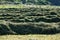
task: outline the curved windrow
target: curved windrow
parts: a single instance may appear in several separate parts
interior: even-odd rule
[[[59,24],[60,24],[60,14],[59,14],[59,11],[56,10],[56,9],[43,9],[43,8],[20,8],[19,10],[18,8],[5,8],[5,9],[0,9],[0,20],[5,20],[7,24],[7,26],[2,23],[2,24],[0,24],[0,34],[55,34],[55,33],[60,33],[60,25]],[[55,12],[55,10],[57,11]],[[9,29],[9,28],[11,28]],[[10,30],[11,29],[11,31]],[[13,31],[11,32],[11,31]],[[13,33],[14,32],[14,33]]]

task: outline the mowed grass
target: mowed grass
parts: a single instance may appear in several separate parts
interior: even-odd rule
[[[54,6],[50,5],[32,5],[20,4],[14,5],[16,4],[2,4],[1,6],[0,4],[0,8],[27,8],[31,7],[40,8],[45,8],[46,10],[46,8],[50,9],[55,8],[53,9],[60,8],[60,6],[56,6],[52,5]]]
[[[6,35],[0,36],[0,40],[60,40],[60,34],[57,34],[53,35]]]
[[[39,34],[41,35],[35,34],[37,35],[0,35],[0,40],[60,40],[60,34],[49,35],[45,35]],[[0,5],[0,8],[21,8],[26,7],[22,5]],[[55,6],[58,8],[60,8],[59,6]],[[29,7],[29,6],[25,6],[27,7]],[[48,7],[47,5],[46,9]],[[54,5],[53,9],[55,7]],[[31,7],[32,7],[32,6],[31,5]],[[51,6],[51,8],[52,8],[52,7]]]
[[[0,5],[0,8],[23,8],[23,5],[19,4],[21,5],[15,5],[11,4],[13,5],[9,4],[2,4],[4,5]]]

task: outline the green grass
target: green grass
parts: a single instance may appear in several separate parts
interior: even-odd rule
[[[40,7],[43,8],[50,8],[48,9],[55,8],[60,8],[60,6],[56,6],[46,5],[30,5],[18,4],[17,5],[11,4],[2,4],[4,5],[0,5],[0,8],[26,8],[33,7],[37,8],[35,7],[40,8]]]
[[[6,5],[0,5],[1,8],[0,8],[0,12],[1,14],[0,14],[0,20],[6,20],[6,21],[3,21],[3,23],[0,25],[1,27],[0,27],[0,30],[1,30],[0,34],[10,34],[11,33],[12,34],[12,32],[10,30],[11,30],[17,33],[17,34],[34,34],[34,33],[37,34],[37,33],[40,34],[40,33],[50,34],[50,33],[52,34],[53,33],[55,34],[55,33],[60,33],[60,29],[59,29],[60,25],[59,25],[60,23],[59,22],[60,22],[60,19],[58,15],[60,15],[58,10],[60,10],[59,6],[49,6],[49,5],[44,6],[44,5],[34,5],[32,6],[32,5],[30,5],[28,6],[28,5],[23,5],[23,4],[20,5],[20,4],[19,5],[12,5],[10,4],[9,6],[7,3]],[[42,8],[37,8],[41,6]],[[4,6],[3,8],[2,6]],[[19,8],[21,8],[20,10]],[[30,8],[30,7],[32,7]],[[37,7],[35,8],[35,7]],[[50,7],[52,7],[50,8]],[[57,8],[55,9],[55,8]],[[40,11],[40,10],[42,10]],[[19,11],[17,12],[17,11]],[[43,6],[43,7],[42,6]],[[49,6],[49,7],[48,6]],[[48,7],[48,8],[47,7]],[[59,9],[58,8],[59,8]],[[0,23],[1,23],[1,22]],[[47,32],[47,33],[46,33]]]
[[[22,32],[23,32],[23,34],[24,34],[24,31],[25,33],[33,33],[34,34],[33,32],[36,31],[35,33],[37,33],[37,31],[40,32],[40,29],[39,29],[41,27],[43,29],[43,33],[47,28],[48,32],[50,33],[52,30],[53,32],[60,32],[60,28],[59,29],[60,25],[59,25],[60,23],[59,23],[60,21],[59,20],[60,20],[60,18],[59,17],[60,17],[59,10],[60,10],[60,6],[50,6],[50,5],[34,5],[32,6],[32,5],[30,5],[28,6],[28,5],[22,5],[22,4],[18,4],[18,5],[12,5],[10,4],[10,5],[9,4],[6,4],[6,5],[0,5],[0,9],[2,9],[0,12],[3,11],[3,12],[1,13],[2,15],[0,15],[0,18],[4,20],[6,19],[11,21],[9,18],[12,18],[13,21],[14,21],[14,23],[12,22],[11,25],[9,25],[10,24],[9,21],[8,21],[5,23],[6,22],[1,20],[1,22],[0,23],[2,23],[2,24],[0,24],[0,34],[10,34],[11,33],[12,34],[10,30],[12,30],[12,31],[16,31],[16,33],[20,34],[21,33],[22,34]],[[60,39],[60,35],[59,34],[57,35],[57,34],[54,34],[54,35],[41,35],[41,34],[40,35],[2,35],[0,36],[0,40],[59,40]],[[16,20],[20,20],[20,18],[22,18],[25,19],[23,21],[25,20],[26,23],[24,23],[23,22],[22,23],[20,22],[20,23],[15,23],[15,21],[17,22]],[[57,19],[58,21],[57,22],[54,22],[52,21],[53,18]],[[43,8],[44,9],[43,12],[41,12],[39,8],[40,8],[40,6],[41,6],[41,8]],[[27,23],[32,20],[32,21],[35,21],[35,24],[31,22],[31,23]],[[21,13],[19,12],[19,15],[17,15],[16,11],[21,11]],[[41,13],[41,15],[42,15],[42,13],[43,13],[43,16],[36,16],[38,14],[39,15]],[[39,19],[44,22],[41,23],[41,22],[39,22]],[[7,13],[7,15],[2,16],[4,14]],[[53,22],[49,23],[49,20]],[[52,15],[51,12],[55,13]],[[26,20],[28,20],[28,22],[26,22]],[[45,18],[47,21],[44,20]],[[12,9],[9,9],[9,8],[12,8]],[[37,23],[36,20],[38,21]],[[21,8],[20,10],[19,8]],[[47,12],[45,12],[47,10]],[[16,13],[15,15],[14,13]],[[31,15],[30,13],[32,13]],[[9,17],[8,15],[10,15]],[[33,15],[35,15],[34,17]],[[17,16],[19,17],[17,18]],[[33,18],[34,20],[32,20]],[[42,18],[43,20],[41,20]],[[3,24],[5,24],[4,26]],[[51,30],[50,28],[52,28]],[[47,33],[47,31],[45,33]],[[16,8],[16,9],[13,8]],[[13,13],[13,16],[12,13]],[[29,14],[30,14],[30,17]],[[53,20],[56,21],[56,20]],[[44,27],[45,27],[45,30]],[[30,7],[32,7],[30,8]],[[6,8],[8,8],[6,9]],[[18,9],[16,10],[16,9]],[[52,9],[50,10],[50,9]],[[22,13],[24,13],[22,14]],[[32,15],[32,14],[34,14]],[[55,15],[53,16],[53,15]],[[14,18],[14,17],[16,17]],[[52,18],[50,19],[50,18]],[[17,19],[15,20],[15,19]],[[37,19],[35,20],[35,19]],[[6,24],[6,23],[8,23]],[[18,24],[20,24],[18,25]],[[23,25],[23,24],[25,24]],[[21,31],[23,31],[21,32]],[[5,8],[5,9],[4,8]],[[49,10],[48,9],[49,9]],[[4,10],[4,11],[3,10]],[[44,12],[44,13],[43,12]],[[2,13],[3,13],[3,14]],[[59,16],[58,16],[59,15]],[[21,17],[22,16],[22,17]],[[31,20],[30,19],[31,19]],[[14,21],[15,20],[15,21]],[[27,24],[27,25],[26,25]],[[50,31],[50,32],[49,32]],[[35,39],[36,38],[36,39]]]
[[[6,4],[2,4],[4,5],[0,5],[0,8],[23,8],[23,5],[19,4],[21,5],[14,5]]]

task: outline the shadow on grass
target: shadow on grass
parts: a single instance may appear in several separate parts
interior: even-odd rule
[[[12,31],[16,33],[12,33],[6,26],[7,25],[4,25],[0,24],[0,35],[22,35],[35,34],[40,34],[51,35],[55,34],[60,33],[60,30],[59,30],[55,28],[48,28],[46,29],[42,27],[40,28],[41,27],[36,27],[32,25],[15,25],[9,24],[9,26],[12,30]]]

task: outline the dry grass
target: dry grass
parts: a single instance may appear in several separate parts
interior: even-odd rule
[[[6,35],[0,36],[0,40],[60,40],[60,34],[57,34],[53,35]]]

